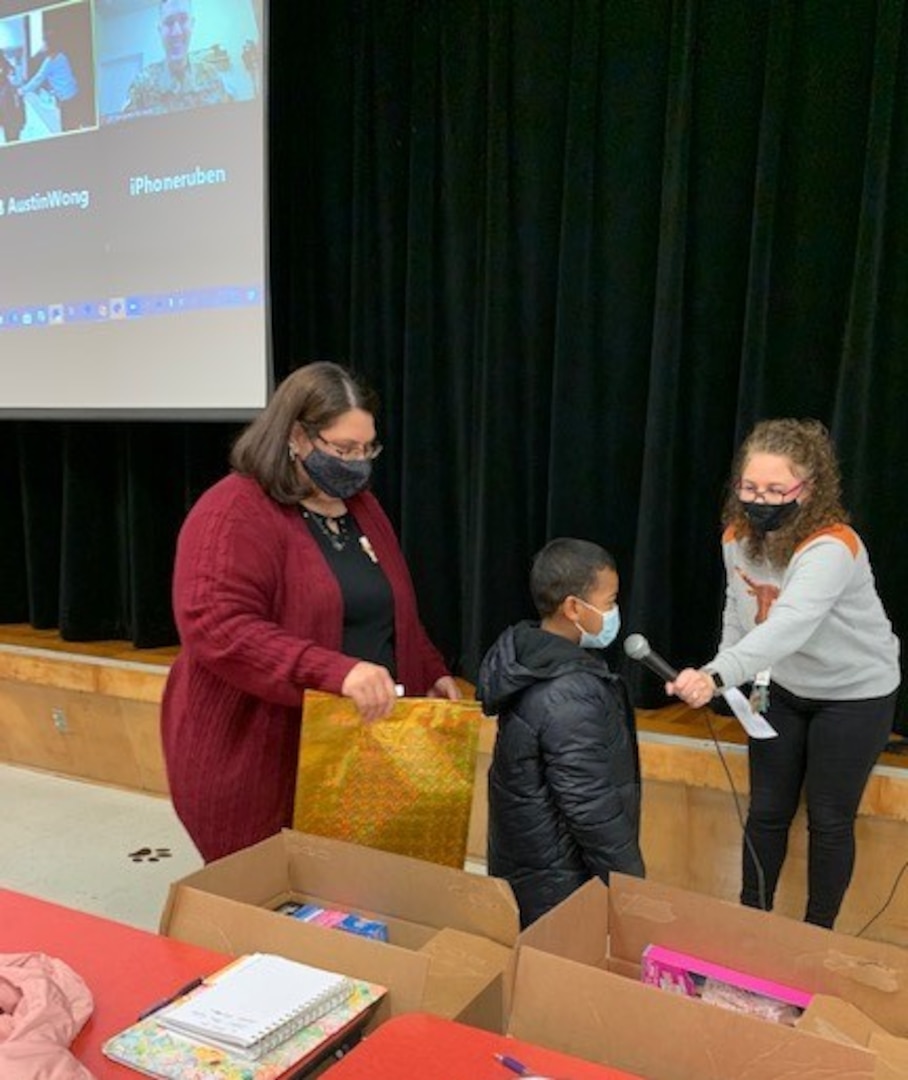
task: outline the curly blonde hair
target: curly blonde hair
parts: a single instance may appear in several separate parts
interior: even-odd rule
[[[786,566],[797,546],[823,527],[850,521],[841,501],[841,477],[835,449],[827,429],[819,420],[782,418],[758,422],[741,445],[733,461],[722,519],[725,526],[730,526],[744,543],[748,557],[755,560],[767,560],[777,566]],[[767,453],[787,458],[795,475],[809,483],[809,495],[797,513],[775,532],[765,533],[757,531],[750,525],[738,496],[738,486],[748,459],[755,453]]]

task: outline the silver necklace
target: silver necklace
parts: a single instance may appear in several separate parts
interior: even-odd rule
[[[308,508],[303,508],[303,515],[314,522],[317,528],[328,541],[333,549],[338,552],[344,550],[350,538],[348,512],[336,517],[321,514]]]

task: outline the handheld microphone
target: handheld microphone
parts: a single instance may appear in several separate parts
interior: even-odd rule
[[[643,664],[665,682],[674,682],[679,672],[650,647],[648,640],[641,634],[631,634],[624,640],[624,650],[627,656]]]

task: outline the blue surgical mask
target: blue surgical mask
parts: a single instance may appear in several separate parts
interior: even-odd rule
[[[580,646],[584,648],[593,648],[600,649],[605,648],[612,644],[619,632],[621,623],[618,605],[616,603],[608,612],[603,612],[581,599],[581,603],[602,616],[602,626],[597,634],[591,634],[576,624],[581,631]]]

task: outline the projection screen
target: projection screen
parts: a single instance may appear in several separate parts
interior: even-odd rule
[[[264,404],[270,388],[266,259],[265,0],[70,0],[56,4],[0,0],[0,415],[7,417],[90,417],[243,418]]]

